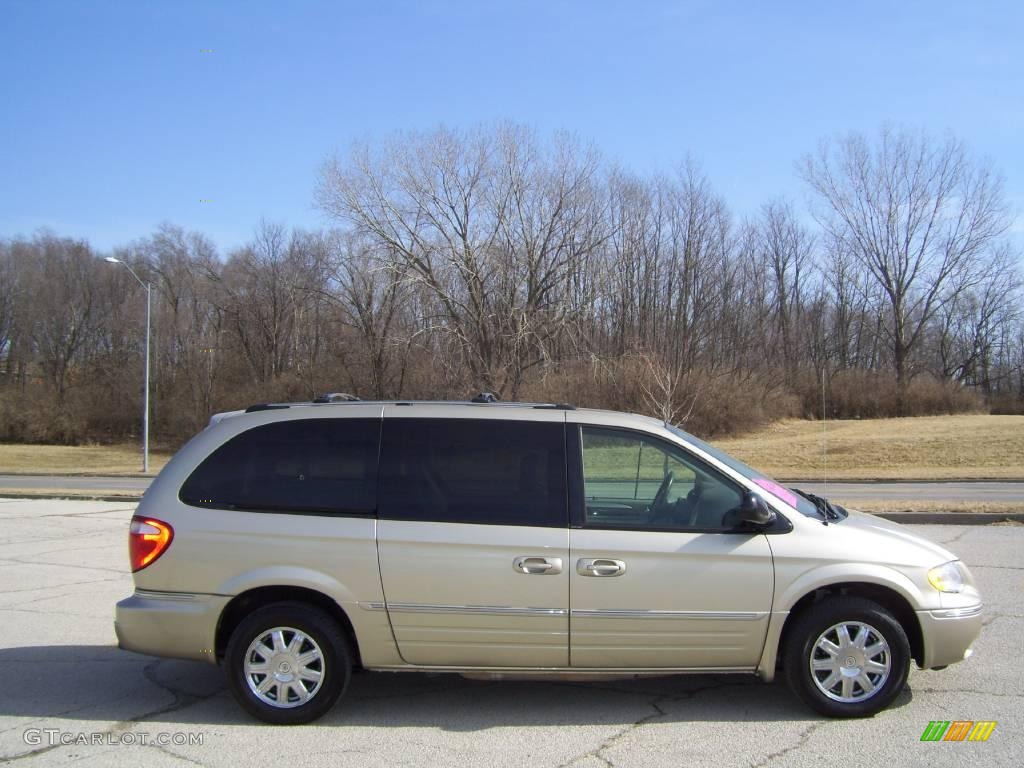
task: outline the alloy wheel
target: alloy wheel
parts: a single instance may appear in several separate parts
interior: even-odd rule
[[[891,672],[892,658],[888,642],[878,630],[865,622],[845,621],[831,626],[819,635],[813,645],[809,661],[811,677],[820,692],[832,700],[842,703],[856,703],[871,698],[883,687]]]
[[[261,633],[249,645],[244,658],[243,670],[245,679],[251,692],[262,702],[276,708],[292,708],[305,704],[318,693],[325,671],[325,656],[318,644],[306,633],[292,627],[278,626]]]

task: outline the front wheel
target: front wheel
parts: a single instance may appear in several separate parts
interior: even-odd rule
[[[238,703],[255,717],[272,724],[299,724],[311,722],[327,712],[347,688],[351,673],[351,655],[345,635],[334,619],[321,609],[304,604],[283,602],[268,605],[255,611],[240,623],[231,635],[225,654],[225,663],[229,686]]]
[[[910,648],[905,631],[892,614],[873,601],[855,597],[839,597],[816,605],[800,616],[789,634],[784,654],[785,675],[790,688],[807,704],[823,714],[833,717],[862,717],[872,715],[889,705],[904,687],[909,672]]]

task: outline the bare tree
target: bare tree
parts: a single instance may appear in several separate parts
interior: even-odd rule
[[[1011,329],[1020,321],[1022,314],[1017,298],[1023,285],[1014,254],[1004,245],[996,249],[976,285],[955,295],[952,299],[944,304],[938,316],[938,339],[934,346],[939,358],[941,375],[977,386],[987,395],[992,393],[995,379],[1009,375],[1009,370],[996,374],[997,361],[1003,355],[1000,347],[1006,340],[1005,329]]]
[[[642,364],[642,374],[640,385],[646,410],[667,424],[685,424],[693,412],[702,394],[702,385],[693,378],[692,371],[685,371],[679,364],[669,365],[648,352],[640,352],[639,359]]]
[[[888,306],[886,332],[901,399],[911,371],[911,358],[923,332],[943,303],[977,283],[987,248],[1009,225],[1001,182],[983,165],[972,162],[961,142],[951,138],[940,142],[884,127],[874,142],[859,134],[852,134],[836,145],[823,144],[816,156],[805,156],[799,169],[819,202],[816,214],[823,227],[860,263],[885,293]]]
[[[164,223],[152,237],[136,243],[134,252],[145,261],[147,270],[152,274],[156,297],[154,310],[157,336],[156,379],[165,390],[163,400],[175,403],[170,418],[196,430],[206,423],[216,398],[218,367],[226,357],[223,347],[224,314],[213,301],[213,291],[207,276],[219,268],[214,245],[200,234]]]
[[[369,370],[369,383],[353,382],[355,390],[369,389],[376,398],[395,396],[401,391],[412,333],[402,333],[399,327],[404,301],[408,298],[409,286],[404,275],[404,261],[375,253],[372,245],[348,232],[336,237],[332,250],[330,273],[332,290],[329,298],[341,308],[344,323],[355,331],[354,354],[365,362],[358,370]]]
[[[33,273],[34,280],[29,289],[33,296],[31,312],[31,340],[44,376],[52,387],[58,407],[64,408],[68,388],[74,384],[75,364],[86,354],[98,331],[96,274],[101,268],[87,243],[58,237],[46,233],[36,239],[38,267]]]
[[[515,397],[526,371],[544,361],[550,341],[568,324],[566,285],[585,257],[600,244],[602,219],[593,181],[598,167],[595,155],[580,150],[572,140],[561,139],[552,147],[541,146],[531,131],[507,124],[492,132],[481,130],[467,134],[442,129],[432,134],[406,136],[386,144],[381,152],[357,145],[344,160],[330,159],[322,169],[317,197],[324,211],[354,226],[357,232],[380,243],[386,254],[400,262],[407,278],[427,289],[436,299],[444,320],[436,326],[455,339],[476,384]]]
[[[812,262],[813,237],[799,223],[791,205],[783,201],[772,201],[763,206],[758,229],[758,245],[769,268],[772,312],[788,383],[795,382],[803,335],[802,313],[805,305],[804,296]]]
[[[291,366],[298,296],[302,282],[294,249],[290,250],[286,231],[282,225],[263,221],[257,229],[251,242],[230,255],[222,270],[208,274],[217,287],[215,300],[228,321],[228,326],[241,349],[253,376],[259,382],[271,382]]]
[[[17,274],[11,245],[6,242],[0,242],[0,363],[4,363],[2,374],[11,375],[11,344],[16,314],[15,304],[20,293]]]

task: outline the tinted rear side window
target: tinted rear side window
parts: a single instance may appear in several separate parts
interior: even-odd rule
[[[384,419],[379,501],[380,518],[440,522],[558,527],[567,526],[567,502],[565,468],[564,429],[562,424],[489,420],[393,419]]]
[[[179,496],[182,501],[193,506],[248,510],[337,514],[373,514],[376,505],[375,492],[380,426],[380,419],[305,419],[272,423],[251,429],[236,436],[216,450],[199,465],[182,486]]]

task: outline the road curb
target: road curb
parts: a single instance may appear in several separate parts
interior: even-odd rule
[[[61,473],[47,472],[19,471],[0,469],[0,475],[23,477],[58,477],[81,478],[97,478],[97,477],[125,479],[131,478],[148,479],[155,479],[159,472],[154,471],[148,474],[140,472],[127,473],[109,472],[67,472]]]
[[[1024,524],[1024,512],[1019,513],[923,512],[905,511],[907,512],[896,512],[868,513],[894,522],[906,524],[964,525],[985,525],[1012,522]]]
[[[142,495],[130,495],[108,494],[104,495],[88,494],[69,494],[65,493],[51,494],[37,494],[0,491],[0,499],[35,500],[89,501],[134,502],[140,502]]]

